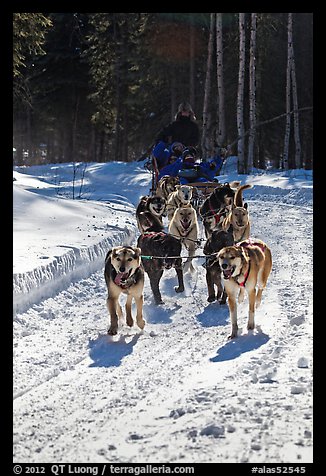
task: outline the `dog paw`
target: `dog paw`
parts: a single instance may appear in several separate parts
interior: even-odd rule
[[[182,286],[178,286],[180,287],[174,287],[175,292],[180,293],[184,291],[184,287]]]
[[[143,320],[137,321],[137,324],[140,329],[144,329],[146,321],[142,319]]]
[[[233,332],[227,337],[229,341],[230,340],[231,340],[237,337],[237,333],[233,333]]]
[[[108,335],[116,335],[117,333],[117,328],[113,328],[111,327],[108,331]]]
[[[133,322],[134,323],[132,318],[130,319],[131,318],[128,319],[127,317],[126,321],[128,326],[131,327],[133,326]]]
[[[253,325],[255,324],[248,324],[247,326],[247,330],[253,330],[255,326]]]
[[[214,302],[216,299],[216,297],[214,296],[209,296],[207,299],[208,302]]]

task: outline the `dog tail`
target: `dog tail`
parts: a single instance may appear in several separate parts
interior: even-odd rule
[[[237,207],[243,207],[243,197],[242,193],[244,189],[245,190],[253,187],[253,185],[249,184],[246,184],[242,185],[236,190],[234,198],[234,206]]]

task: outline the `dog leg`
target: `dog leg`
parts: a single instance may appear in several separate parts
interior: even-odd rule
[[[128,326],[131,327],[133,326],[133,320],[131,311],[132,307],[132,295],[128,294],[126,302],[126,321]]]
[[[236,292],[232,291],[234,292],[228,293],[228,304],[230,312],[231,328],[231,333],[228,337],[228,339],[232,339],[236,337],[237,337],[238,330],[237,319],[237,309],[236,296]]]
[[[118,317],[116,312],[117,308],[117,300],[109,297],[107,300],[107,306],[110,316],[110,327],[108,331],[109,336],[110,335],[115,335],[117,334],[118,326]]]
[[[137,305],[137,311],[136,318],[137,324],[140,329],[144,329],[146,321],[143,319],[143,295],[142,295],[138,297],[135,297],[136,307]]]
[[[180,293],[184,291],[184,287],[183,272],[181,261],[181,259],[180,258],[180,263],[175,267],[178,280],[178,287],[174,287],[175,291],[178,293]]]
[[[244,287],[240,287],[240,288],[238,296],[238,302],[239,304],[243,302],[244,301],[245,293]]]
[[[195,247],[193,242],[192,241],[189,245],[189,242],[186,242],[185,244],[188,249],[188,257],[185,263],[184,264],[184,272],[188,272],[192,273],[196,270],[195,269],[192,262],[192,258],[195,254],[195,251],[196,247]]]
[[[208,297],[207,301],[210,302],[212,302],[216,300],[214,285],[214,283],[212,279],[211,272],[207,270],[206,271],[206,280],[208,291]]]
[[[227,296],[227,294],[223,288],[222,295],[222,296],[219,302],[221,304],[219,305],[223,305],[226,304]]]
[[[250,330],[254,329],[255,325],[254,319],[255,311],[256,291],[254,287],[253,289],[252,289],[248,291],[249,299],[249,313],[248,320],[247,329]]]
[[[163,274],[163,270],[157,270],[159,271],[152,272],[149,277],[150,277],[150,285],[154,296],[155,304],[162,304],[165,302],[163,302],[159,288],[159,284],[162,276]]]

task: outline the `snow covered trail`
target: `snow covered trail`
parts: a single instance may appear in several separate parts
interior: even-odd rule
[[[173,287],[176,282],[174,270],[167,271],[162,280],[162,295],[166,305],[155,307],[146,277],[144,314],[147,324],[143,332],[123,326],[116,338],[107,337],[108,319],[105,303],[106,294],[103,275],[103,269],[75,283],[54,297],[35,305],[15,318],[14,368],[14,462],[54,462],[58,463],[99,462],[171,463],[212,462],[302,462],[312,462],[312,208],[255,199],[248,201],[252,222],[252,236],[265,240],[273,251],[273,269],[260,307],[256,313],[256,330],[249,333],[245,330],[248,301],[239,306],[239,327],[242,331],[237,339],[226,341],[230,328],[228,309],[215,303],[208,304],[204,269],[197,258],[195,275],[185,274],[186,290],[182,296],[175,294]]]

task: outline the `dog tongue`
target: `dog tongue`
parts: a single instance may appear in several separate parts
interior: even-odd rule
[[[114,280],[115,284],[120,285],[121,285],[121,281],[123,281],[127,280],[128,277],[128,273],[118,273]]]
[[[227,269],[229,270],[223,270],[224,277],[227,279],[231,278],[232,273],[232,269]]]
[[[184,229],[186,229],[190,226],[190,222],[188,221],[183,221],[181,222]]]

